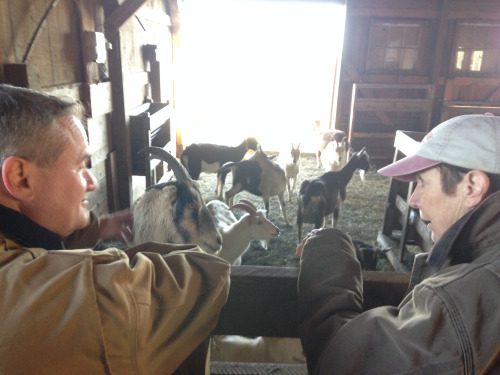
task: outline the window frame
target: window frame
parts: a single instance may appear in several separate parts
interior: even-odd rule
[[[371,74],[386,74],[409,75],[425,75],[424,60],[425,46],[427,42],[427,37],[429,30],[429,21],[422,19],[413,19],[403,18],[391,19],[377,18],[371,20],[369,31],[368,45],[365,62],[365,72]],[[397,69],[379,68],[373,68],[375,58],[373,57],[376,52],[374,51],[378,46],[375,45],[375,34],[374,29],[378,26],[382,26],[386,24],[392,27],[399,27],[418,26],[420,29],[418,44],[416,47],[415,69],[400,69],[402,62],[398,62],[399,66]],[[402,50],[402,49],[409,50],[411,47],[391,47],[387,44],[386,49],[386,56],[389,49],[392,48]]]
[[[497,77],[500,73],[500,46],[497,50],[496,65],[496,70],[488,72],[471,70],[470,67],[466,70],[456,68],[458,54],[459,52],[459,28],[461,25],[481,27],[482,26],[498,28],[498,32],[500,36],[500,22],[495,22],[467,20],[458,20],[456,23],[454,36],[453,47],[450,60],[450,67],[449,71],[451,76],[459,76],[468,77],[472,76],[477,77]],[[482,61],[485,57],[485,51],[494,50],[494,48],[484,48],[482,51],[467,47],[463,49],[465,64],[471,66],[472,64],[471,57],[474,52],[482,52]]]

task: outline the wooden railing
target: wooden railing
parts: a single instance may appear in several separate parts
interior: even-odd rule
[[[426,225],[420,218],[418,210],[411,208],[409,204],[409,200],[414,188],[414,183],[391,179],[385,214],[384,215],[382,230],[378,237],[378,241],[381,246],[392,249],[387,254],[387,255],[393,266],[397,271],[404,272],[409,272],[411,265],[405,264],[404,260],[406,251],[408,245],[418,246],[423,252],[429,252],[433,244],[430,232]],[[426,133],[422,132],[401,131],[397,130],[394,143],[395,152],[393,161],[397,161],[403,156],[409,155],[413,154]]]
[[[246,266],[233,266],[231,272],[231,286],[227,303],[222,309],[217,326],[212,334],[278,337],[298,337],[297,309],[298,305],[297,283],[299,268]],[[397,306],[404,296],[409,282],[409,274],[402,273],[363,271],[364,297],[364,309],[370,309],[377,306],[390,305]],[[184,370],[179,370],[176,374],[207,374],[206,342],[183,364]]]

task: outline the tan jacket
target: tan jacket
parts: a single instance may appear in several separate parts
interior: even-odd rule
[[[226,301],[229,288],[230,265],[220,258],[203,253],[197,247],[183,251],[177,250],[187,247],[152,243],[129,250],[130,258],[124,251],[113,249],[97,252],[89,249],[77,250],[50,250],[24,247],[0,234],[0,375],[117,374],[170,374],[206,338],[216,325],[220,309]]]
[[[307,359],[310,374],[485,374],[500,374],[500,192],[487,199],[469,215],[448,230],[434,247],[428,258],[434,260],[426,265],[424,273],[418,266],[414,271],[417,283],[398,307],[382,307],[362,312],[362,282],[361,273],[350,238],[338,229],[325,229],[309,239],[302,254],[298,288],[300,335]],[[431,264],[438,265],[437,269],[430,271]]]

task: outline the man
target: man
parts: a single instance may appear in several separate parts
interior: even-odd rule
[[[397,308],[386,306],[362,312],[362,276],[351,239],[342,231],[335,229],[320,230],[310,235],[299,247],[303,247],[298,285],[299,301],[299,333],[305,352],[310,374],[500,374],[500,191],[500,117],[485,115],[466,115],[450,119],[437,126],[425,137],[415,155],[409,156],[379,170],[382,175],[417,183],[409,204],[420,211],[421,218],[427,222],[435,243],[429,254],[421,254],[416,257],[408,294]]]
[[[171,374],[208,335],[216,324],[219,312],[227,298],[229,283],[229,263],[189,245],[146,244],[123,251],[112,249],[96,252],[90,249],[66,250],[63,241],[70,247],[93,246],[99,237],[116,237],[122,223],[126,224],[130,218],[126,213],[100,220],[89,214],[86,194],[97,189],[96,181],[88,167],[91,155],[85,130],[76,114],[77,104],[30,90],[0,84],[0,322],[0,374]]]

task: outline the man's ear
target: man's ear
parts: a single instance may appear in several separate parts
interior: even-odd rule
[[[6,159],[3,164],[1,170],[3,183],[7,191],[14,197],[19,200],[26,201],[30,201],[33,197],[33,191],[30,182],[30,175],[33,165],[29,162],[22,158],[14,156],[11,156]]]
[[[465,197],[465,201],[469,207],[473,207],[480,203],[485,197],[490,185],[490,180],[486,173],[481,171],[476,170],[472,170],[464,176],[465,182],[466,192]]]

